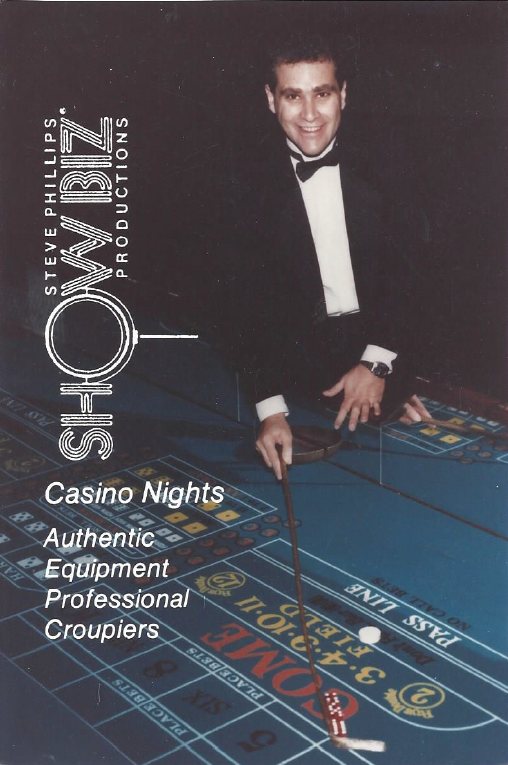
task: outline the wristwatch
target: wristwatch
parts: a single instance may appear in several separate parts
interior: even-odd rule
[[[377,377],[383,378],[389,375],[392,371],[389,366],[381,362],[370,362],[365,360],[361,360],[360,364],[364,366],[373,374]]]

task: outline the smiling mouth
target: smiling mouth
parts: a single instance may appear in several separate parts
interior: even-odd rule
[[[299,130],[303,132],[308,134],[312,134],[317,132],[322,129],[323,126],[315,127],[310,128],[310,127],[299,126]]]

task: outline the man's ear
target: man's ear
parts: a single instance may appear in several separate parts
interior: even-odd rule
[[[346,90],[347,84],[345,80],[342,87],[342,88],[340,92],[341,100],[341,110],[345,109],[346,103]]]
[[[265,83],[265,92],[267,97],[268,105],[269,108],[271,112],[275,114],[275,109],[274,96],[269,85]]]

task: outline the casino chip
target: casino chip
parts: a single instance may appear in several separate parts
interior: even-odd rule
[[[218,556],[222,556],[228,554],[232,550],[228,547],[224,546],[220,547],[217,547],[213,549],[212,550],[212,554]]]
[[[236,540],[236,544],[243,547],[248,546],[249,546],[255,543],[255,539],[251,537],[241,537]]]
[[[193,551],[191,547],[186,547],[184,548],[180,548],[176,550],[175,549],[176,554],[184,556],[189,556]]]
[[[360,629],[358,634],[361,642],[368,644],[374,644],[378,643],[381,637],[381,632],[379,628],[372,626],[367,626]]]
[[[198,545],[202,546],[203,547],[208,547],[212,546],[216,543],[214,539],[210,537],[209,537],[199,540],[198,541]]]

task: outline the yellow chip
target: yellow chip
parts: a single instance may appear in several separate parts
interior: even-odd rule
[[[207,501],[198,505],[199,508],[203,510],[208,512],[213,510],[220,506],[219,504],[211,501]]]
[[[456,417],[454,417],[445,422],[447,422],[456,424],[461,425],[465,422],[463,419]]]
[[[462,440],[462,438],[452,435],[447,435],[443,437],[439,439],[439,440],[449,444],[453,444],[458,442]]]
[[[150,475],[152,475],[157,472],[154,468],[148,467],[141,467],[143,468],[135,469],[134,473],[139,476],[146,477]]]
[[[198,522],[193,522],[195,523],[186,524],[185,526],[181,527],[186,531],[191,534],[195,534],[200,532],[201,531],[206,530],[207,527],[203,524]]]
[[[240,517],[240,514],[232,510],[226,510],[217,514],[215,517],[223,521],[231,521],[236,519]]]
[[[439,429],[431,428],[430,427],[421,430],[420,433],[431,436],[438,434],[441,432]]]
[[[165,519],[171,523],[179,523],[185,520],[188,520],[189,515],[188,517],[186,514],[180,512],[176,512],[169,515],[165,516]]]
[[[125,481],[123,479],[119,477],[113,477],[102,481],[105,486],[111,486],[121,484]]]

